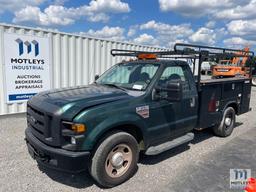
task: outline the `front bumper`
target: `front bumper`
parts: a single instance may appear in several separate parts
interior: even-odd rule
[[[87,166],[90,159],[90,152],[87,151],[83,152],[77,152],[69,151],[59,148],[49,146],[45,144],[36,138],[32,133],[30,128],[27,128],[25,132],[25,138],[27,145],[29,153],[34,160],[35,158],[38,162],[43,164],[49,167],[60,170],[74,173],[83,171],[87,169]]]

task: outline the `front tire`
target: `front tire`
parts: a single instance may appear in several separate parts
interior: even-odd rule
[[[220,124],[214,126],[213,129],[214,134],[221,137],[226,137],[231,135],[233,131],[235,124],[236,120],[236,116],[235,111],[233,107],[230,107],[226,108],[223,114],[223,116],[222,120]]]
[[[96,150],[92,158],[91,162],[90,171],[91,175],[101,186],[106,187],[113,187],[120,184],[124,182],[134,175],[136,171],[139,154],[138,144],[135,138],[131,135],[125,132],[117,132],[105,138],[100,144]]]

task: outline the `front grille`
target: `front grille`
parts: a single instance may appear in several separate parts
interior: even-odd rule
[[[56,133],[58,132],[57,127],[54,127],[56,131],[55,130],[55,134],[53,133],[52,128],[53,117],[50,115],[43,112],[36,108],[31,106],[32,105],[27,105],[27,120],[28,128],[29,126],[32,130],[32,133],[40,140],[47,144],[56,146],[58,141],[57,135]]]

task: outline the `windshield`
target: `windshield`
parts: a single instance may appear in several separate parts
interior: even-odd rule
[[[96,82],[97,84],[108,85],[112,85],[128,89],[139,90],[145,90],[151,81],[159,67],[159,64],[135,63],[126,63],[124,64],[118,64],[113,67],[104,73]]]

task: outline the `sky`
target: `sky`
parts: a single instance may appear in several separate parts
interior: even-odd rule
[[[256,0],[163,0],[0,0],[0,22],[5,23],[33,27],[37,27],[64,32],[73,33],[89,36],[152,46],[170,48],[177,42],[189,43],[216,46],[238,48],[249,46],[255,51],[256,43]]]

